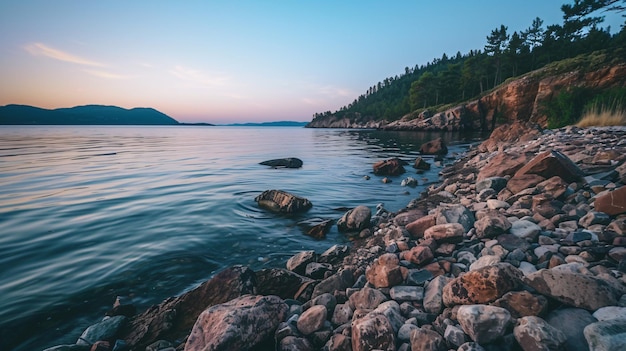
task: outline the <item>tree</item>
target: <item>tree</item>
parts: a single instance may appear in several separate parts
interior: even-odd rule
[[[435,103],[438,98],[433,95],[437,95],[436,82],[436,77],[432,72],[428,71],[419,76],[421,77],[412,83],[409,92],[409,102],[412,109],[425,108]]]
[[[494,58],[495,64],[494,87],[501,82],[501,66],[502,62],[501,58],[504,51],[508,44],[509,36],[507,32],[508,27],[501,25],[499,29],[497,28],[493,30],[489,36],[487,36],[487,44],[485,47],[485,52]]]

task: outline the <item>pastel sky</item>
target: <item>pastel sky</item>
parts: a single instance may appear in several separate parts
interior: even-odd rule
[[[114,105],[124,107],[153,107],[182,122],[202,122],[219,123],[288,120],[310,121],[313,113],[337,109],[349,103],[377,82],[404,72],[404,68],[426,63],[443,54],[465,53],[472,49],[482,49],[491,30],[503,24],[508,26],[510,33],[528,28],[536,16],[544,19],[544,25],[563,22],[560,7],[567,0],[440,0],[436,1],[310,0],[148,1],[9,0],[0,2],[0,105],[25,104],[48,108],[68,107],[89,104]],[[608,16],[603,26],[611,25],[614,33],[624,21],[620,16]]]

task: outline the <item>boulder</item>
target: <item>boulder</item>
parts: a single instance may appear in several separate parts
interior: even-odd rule
[[[180,339],[186,336],[200,314],[208,307],[226,302],[246,294],[254,293],[256,277],[254,272],[246,266],[233,266],[222,271],[198,287],[178,297],[165,300],[161,304],[153,306],[143,313],[135,316],[129,322],[126,334],[119,337],[126,341],[130,349],[143,349],[153,342],[161,339],[172,340]]]
[[[511,228],[511,224],[507,218],[499,214],[493,215],[488,215],[482,218],[475,222],[474,226],[476,230],[476,236],[479,238],[492,238],[497,236],[506,232]]]
[[[431,165],[422,158],[421,157],[417,157],[413,164],[413,168],[414,168],[418,170],[429,170],[431,166]]]
[[[256,293],[260,295],[276,295],[284,299],[292,299],[303,285],[309,283],[313,282],[313,280],[291,271],[283,269],[272,268],[259,270],[255,273],[256,279]]]
[[[366,275],[367,281],[377,288],[381,288],[390,287],[399,284],[403,281],[403,278],[399,264],[399,258],[394,254],[389,253],[382,255],[372,263],[372,265],[366,269]]]
[[[282,190],[267,190],[255,198],[255,200],[258,204],[261,207],[276,213],[284,213],[288,214],[302,212],[309,210],[312,206],[312,204],[308,199],[297,196]]]
[[[486,165],[480,169],[477,178],[479,180],[497,176],[497,177],[512,176],[529,160],[525,154],[500,152],[493,157],[492,157]]]
[[[302,315],[298,318],[297,325],[298,331],[300,331],[303,335],[307,336],[319,330],[323,327],[327,317],[328,311],[326,307],[322,305],[314,305],[302,313]]]
[[[312,218],[304,221],[298,222],[298,226],[300,226],[305,234],[313,238],[318,239],[325,239],[327,234],[331,229],[334,221],[330,219]]]
[[[541,227],[538,225],[528,220],[522,219],[512,223],[510,229],[510,233],[514,235],[519,238],[524,239],[530,242],[534,242],[537,237],[541,231]]]
[[[507,179],[503,177],[490,177],[479,181],[476,184],[476,192],[479,192],[485,189],[493,189],[497,193],[503,189],[507,186]]]
[[[323,280],[315,286],[312,295],[313,299],[314,298],[325,293],[335,294],[335,291],[343,291],[347,288],[352,287],[354,280],[353,273],[351,269],[341,269],[335,274]]]
[[[437,138],[421,145],[419,150],[421,154],[432,155],[444,155],[448,153],[448,150],[446,145],[442,138]]]
[[[527,316],[519,319],[514,329],[514,334],[515,338],[524,351],[562,350],[567,337],[559,330],[553,327],[541,318],[534,316]]]
[[[603,212],[609,215],[617,215],[622,213],[626,213],[626,185],[618,188],[603,195],[597,197],[594,202],[595,210],[601,212]]]
[[[500,125],[492,131],[490,137],[478,146],[478,150],[481,152],[493,152],[499,149],[501,149],[513,143],[532,140],[541,135],[541,129],[537,124],[515,120],[514,123]]]
[[[419,266],[430,262],[434,257],[433,253],[429,246],[418,245],[414,247],[407,251],[402,252],[402,256],[404,260],[407,260]]]
[[[591,324],[584,328],[584,335],[589,345],[590,350],[601,351],[626,350],[626,319],[612,319],[614,320],[602,321]]]
[[[361,205],[354,208],[354,209],[347,211],[337,223],[339,231],[344,232],[359,232],[364,229],[369,227],[371,218],[371,211],[369,207]]]
[[[499,263],[492,266],[484,267],[474,271],[471,271],[450,281],[443,289],[443,301],[446,306],[452,306],[460,304],[481,304],[493,302],[508,292],[517,288],[521,283],[521,279],[523,275],[521,271],[508,263]]]
[[[451,223],[447,224],[439,224],[431,227],[425,230],[424,235],[424,239],[433,239],[439,243],[446,242],[450,242],[454,243],[462,241],[465,232],[464,228],[461,224],[457,223]]]
[[[538,292],[542,294],[553,298],[560,302],[570,306],[582,308],[593,311],[605,306],[616,305],[622,293],[605,281],[595,277],[563,270],[549,269],[542,269],[525,277],[525,283],[532,287]]]
[[[555,150],[551,150],[540,153],[532,159],[516,172],[515,175],[528,174],[534,174],[539,175],[547,179],[554,176],[558,176],[565,181],[569,183],[579,181],[584,177],[583,171],[564,154]]]
[[[485,305],[465,305],[458,308],[457,319],[462,328],[469,337],[474,341],[480,344],[484,344],[492,342],[503,336],[511,320],[510,314],[506,309],[498,307]]]
[[[348,246],[344,245],[335,244],[318,256],[318,262],[323,263],[327,263],[333,265],[343,262],[344,257],[348,255],[350,250]]]
[[[395,332],[389,320],[384,315],[376,313],[366,314],[364,317],[352,322],[351,330],[352,344],[352,351],[367,351],[374,350],[395,351]]]
[[[387,301],[387,298],[380,290],[367,287],[364,288],[352,294],[349,298],[349,305],[352,310],[362,309],[365,310],[373,310],[383,302]]]
[[[432,226],[436,225],[436,217],[433,215],[427,215],[420,218],[406,225],[406,229],[409,233],[413,239],[423,238],[425,231]]]
[[[316,256],[315,251],[311,250],[302,251],[293,256],[287,261],[286,266],[287,269],[301,275],[304,274],[307,265],[312,262],[316,262]]]
[[[430,281],[426,287],[424,292],[423,307],[426,312],[435,314],[439,314],[444,307],[443,300],[443,290],[446,285],[451,279],[442,275],[436,277]]]
[[[273,168],[301,168],[303,164],[302,160],[301,160],[297,158],[289,157],[291,158],[286,158],[274,159],[261,162],[259,163],[262,165],[269,166]]]
[[[562,308],[551,311],[545,318],[546,322],[555,328],[560,330],[566,336],[565,347],[566,350],[577,351],[589,351],[589,347],[587,342],[584,337],[583,331],[586,326],[597,321],[587,310],[576,308]],[[567,320],[567,324],[563,322]]]
[[[289,307],[278,296],[266,296],[246,295],[222,304],[213,306],[204,311],[197,319],[186,342],[185,351],[201,351],[235,349],[251,349],[269,337],[273,336],[278,325],[286,316]]]
[[[534,295],[527,291],[513,291],[507,293],[493,303],[494,306],[505,308],[510,312],[513,318],[517,318],[529,316],[541,316],[548,310],[548,301],[543,295]]]
[[[459,204],[440,204],[437,208],[435,213],[437,224],[458,223],[463,226],[464,232],[468,232],[474,225],[475,221],[475,215],[464,206]]]
[[[406,171],[403,166],[403,161],[397,158],[390,159],[376,162],[373,166],[373,170],[374,174],[384,176],[396,176],[405,173]]]
[[[539,192],[548,193],[554,198],[558,198],[562,195],[567,191],[568,185],[562,178],[558,176],[554,176],[550,178],[537,184],[536,187]]]
[[[523,174],[519,175],[514,175],[507,183],[507,187],[513,194],[517,194],[524,190],[529,189],[534,187],[545,180],[545,178],[539,175],[533,174]]]
[[[82,345],[89,345],[100,340],[115,340],[118,336],[120,332],[127,322],[127,317],[123,316],[116,316],[112,317],[107,317],[100,322],[90,326],[83,332],[75,344]]]
[[[410,339],[411,345],[411,351],[443,351],[447,350],[446,344],[443,338],[435,331],[422,328],[415,328],[411,333]]]
[[[353,316],[353,309],[347,304],[337,304],[334,310],[332,315],[331,322],[336,326],[342,325],[347,323],[351,321]]]

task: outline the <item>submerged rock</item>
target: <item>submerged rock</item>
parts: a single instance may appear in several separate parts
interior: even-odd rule
[[[301,168],[303,165],[303,161],[297,158],[289,157],[291,158],[286,158],[274,159],[261,162],[258,164],[269,166],[273,168]]]
[[[448,150],[446,145],[442,138],[437,138],[421,145],[420,149],[420,153],[428,155],[444,155],[448,153]]]
[[[406,172],[403,166],[404,162],[397,158],[390,159],[376,162],[373,166],[373,170],[374,174],[378,175],[389,176],[394,176],[402,174]]]

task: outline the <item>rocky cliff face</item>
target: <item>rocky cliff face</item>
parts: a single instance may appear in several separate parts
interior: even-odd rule
[[[327,128],[376,128],[388,130],[442,130],[446,131],[469,130],[481,130],[490,131],[500,124],[511,123],[515,121],[534,122],[543,127],[547,125],[547,118],[542,111],[543,104],[564,89],[572,87],[582,87],[596,89],[603,89],[626,86],[626,63],[600,65],[590,70],[577,68],[563,72],[552,66],[531,72],[519,78],[504,84],[483,96],[475,100],[458,105],[441,112],[418,111],[405,115],[400,119],[392,122],[367,120],[356,118],[351,119],[328,116],[316,119],[307,125],[308,127]]]

